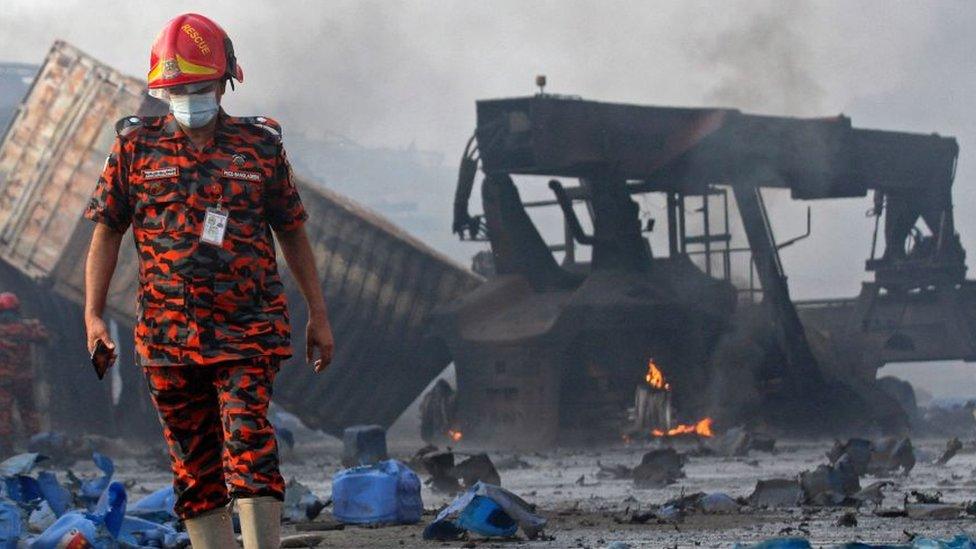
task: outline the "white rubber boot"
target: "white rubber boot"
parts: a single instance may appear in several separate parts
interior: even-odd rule
[[[252,498],[237,499],[236,504],[240,522],[243,545],[244,549],[279,549],[280,541],[282,502],[272,497],[264,496]]]
[[[193,549],[230,549],[239,547],[234,534],[230,507],[222,507],[204,513],[193,518],[184,521],[185,526]]]

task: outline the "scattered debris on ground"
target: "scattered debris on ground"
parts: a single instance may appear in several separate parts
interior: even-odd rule
[[[945,465],[964,447],[958,438],[954,437],[948,441],[945,449],[941,456],[936,461],[936,465]]]
[[[425,528],[423,538],[433,540],[452,540],[460,538],[464,533],[469,531],[482,536],[510,538],[520,527],[528,539],[536,539],[541,536],[548,521],[535,513],[535,507],[529,504],[513,493],[498,486],[478,482],[462,494],[438,514],[434,521]]]
[[[780,508],[791,508],[799,506],[804,500],[804,491],[798,481],[794,479],[770,479],[758,481],[753,493],[747,498],[751,506],[771,509]]]
[[[685,461],[685,456],[681,455],[672,447],[648,451],[643,457],[640,465],[634,468],[632,474],[636,488],[656,488],[672,484],[685,476],[683,469]]]
[[[851,496],[861,490],[858,476],[853,466],[841,461],[836,466],[822,465],[811,471],[805,471],[800,474],[800,484],[804,494],[804,503],[816,506],[832,506],[841,505],[849,502]]]
[[[453,473],[455,462],[455,454],[450,450],[440,450],[434,446],[426,446],[418,451],[410,463],[414,467],[430,476],[425,482],[438,492],[449,494],[456,494],[462,489],[459,480]]]
[[[876,507],[881,505],[885,497],[883,491],[885,488],[895,485],[892,481],[877,481],[870,484],[851,496],[856,501],[861,504],[868,503],[872,504]]]
[[[298,548],[317,547],[326,539],[322,534],[296,534],[282,537],[280,548]]]
[[[325,509],[331,502],[324,502],[307,487],[296,480],[292,478],[286,486],[285,497],[283,505],[282,516],[283,520],[295,523],[311,521],[317,518],[323,509]]]
[[[927,493],[912,489],[904,498],[904,509],[907,517],[918,520],[951,520],[961,517],[965,511],[965,506],[958,504],[948,504],[942,502],[942,492]]]
[[[336,503],[319,495],[332,493],[335,486],[328,472],[338,470],[343,446],[337,442],[327,451],[305,449],[299,439],[293,461],[285,463],[289,481],[283,514],[284,546],[437,546],[422,534],[482,546],[482,538],[506,539],[513,523],[498,514],[497,504],[479,500],[461,521],[461,511],[448,521],[436,522],[436,516],[464,491],[462,469],[471,465],[490,474],[489,462],[497,474],[502,462],[513,466],[501,472],[507,485],[542,508],[526,507],[536,516],[549,518],[545,532],[556,537],[555,546],[606,547],[615,540],[636,547],[682,546],[697,541],[703,546],[729,546],[738,541],[745,547],[772,536],[797,536],[821,547],[843,546],[845,539],[879,540],[896,547],[912,547],[912,541],[899,533],[904,529],[916,533],[918,539],[947,540],[976,515],[971,492],[976,485],[976,454],[961,450],[943,466],[936,463],[947,446],[946,439],[928,442],[912,453],[920,459],[906,477],[902,466],[876,477],[864,463],[865,447],[875,451],[898,446],[864,439],[840,443],[842,453],[824,459],[822,444],[789,442],[778,445],[776,455],[750,450],[755,456],[695,455],[698,441],[649,441],[645,447],[553,451],[522,456],[456,452],[426,447],[410,462],[429,484],[420,484],[427,510],[417,505],[419,523],[394,526],[384,522],[343,523],[330,510]],[[169,526],[176,536],[183,532],[172,511],[173,494],[167,472],[153,473],[152,489],[132,467],[157,467],[132,457],[114,461],[88,458],[67,469],[43,470],[54,465],[55,460],[39,461],[28,474],[40,480],[43,472],[53,472],[80,511],[98,503],[107,483],[119,482],[131,498],[124,511],[130,525],[136,520]],[[16,509],[21,535],[37,537],[60,518],[47,503],[22,516],[19,504],[13,508],[0,506],[0,523]],[[638,468],[618,464],[635,461],[668,472],[659,486],[639,488],[633,474]],[[455,492],[436,491],[430,470],[439,471],[452,480]],[[16,460],[0,466],[5,477],[24,469]],[[111,540],[111,532],[94,522],[95,534]],[[527,539],[529,535],[519,530],[512,539]],[[409,455],[392,448],[391,455]],[[388,502],[397,497],[376,499]]]
[[[936,539],[917,536],[912,536],[907,544],[892,545],[888,544],[876,545],[854,542],[836,545],[835,549],[969,549],[976,546],[976,540],[966,535],[959,535],[951,539]],[[813,545],[807,540],[803,538],[774,538],[752,545],[735,544],[734,549],[812,549]]]
[[[827,454],[831,464],[835,465],[843,460],[853,467],[858,477],[866,474],[881,475],[893,474],[897,472],[907,475],[916,464],[915,452],[910,439],[888,437],[877,442],[859,438],[853,438],[844,443],[837,441]]]
[[[705,449],[719,455],[730,456],[746,456],[752,451],[771,453],[775,452],[776,439],[765,433],[750,431],[743,427],[734,427],[704,444]]]
[[[599,478],[624,479],[629,479],[633,478],[633,469],[624,465],[605,465],[598,460],[597,461],[597,465],[599,469],[597,476]]]
[[[532,465],[517,455],[512,455],[508,456],[505,456],[495,461],[497,469],[501,470],[512,469],[528,469],[532,468]]]
[[[460,480],[464,488],[470,488],[480,481],[489,484],[501,486],[501,478],[491,459],[484,453],[479,453],[468,458],[456,465],[450,470],[450,474]]]

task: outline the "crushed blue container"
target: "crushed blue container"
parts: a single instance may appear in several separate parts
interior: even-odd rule
[[[419,522],[423,511],[423,505],[420,493],[421,486],[419,477],[404,464],[396,460],[387,460],[373,465],[357,467],[340,471],[333,476],[332,494],[333,504],[333,516],[341,522],[353,524],[410,524]]]
[[[0,500],[0,549],[16,549],[17,545],[22,533],[22,527],[21,514],[19,508],[14,504],[8,500]]]
[[[56,549],[60,547],[107,547],[107,541],[104,536],[100,536],[98,527],[91,518],[80,512],[72,511],[62,516],[31,543],[30,548],[35,549]]]
[[[384,428],[378,425],[358,425],[345,428],[343,434],[343,445],[342,464],[346,467],[351,467],[374,464],[388,459],[386,440],[386,432]]]
[[[511,516],[506,513],[498,503],[487,497],[476,495],[467,506],[463,509],[458,518],[458,525],[464,529],[486,537],[501,537],[506,538],[514,536],[518,529],[518,524]]]
[[[172,486],[168,486],[147,495],[133,504],[127,507],[127,514],[136,517],[159,523],[169,522],[178,518],[174,511],[176,496]]]

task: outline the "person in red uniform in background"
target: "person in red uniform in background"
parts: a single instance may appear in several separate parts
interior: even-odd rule
[[[45,342],[50,338],[44,327],[35,319],[26,320],[21,318],[19,298],[11,292],[0,293],[0,461],[13,451],[13,407],[17,406],[25,437],[40,432],[40,420],[34,401],[34,386],[31,344]]]
[[[143,367],[171,455],[177,513],[184,521],[195,549],[236,547],[228,503],[236,501],[245,548],[278,548],[284,483],[280,474],[274,429],[266,417],[274,378],[281,360],[291,355],[288,311],[276,264],[275,237],[309,307],[306,358],[321,372],[331,360],[334,344],[315,262],[303,224],[307,216],[292,178],[277,123],[265,117],[230,117],[219,106],[227,81],[244,79],[229,37],[214,21],[197,14],[183,14],[168,22],[152,45],[148,78],[150,93],[170,103],[170,114],[162,117],[126,117],[116,125],[118,136],[84,215],[97,223],[86,263],[86,324],[90,352],[100,340],[115,350],[102,317],[108,286],[114,271],[122,237],[131,224],[141,269],[135,342],[137,364]]]

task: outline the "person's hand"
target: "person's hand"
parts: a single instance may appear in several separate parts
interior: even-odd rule
[[[332,360],[334,351],[334,341],[330,323],[327,319],[319,319],[313,318],[308,321],[306,332],[306,359],[308,363],[312,363],[314,368],[315,372],[322,372],[328,367]],[[318,350],[318,359],[313,362],[316,349]]]
[[[115,343],[112,340],[105,322],[100,317],[91,317],[86,320],[87,342],[87,346],[89,354],[93,353],[97,343],[100,339],[105,344],[108,349],[114,352],[116,347]]]

